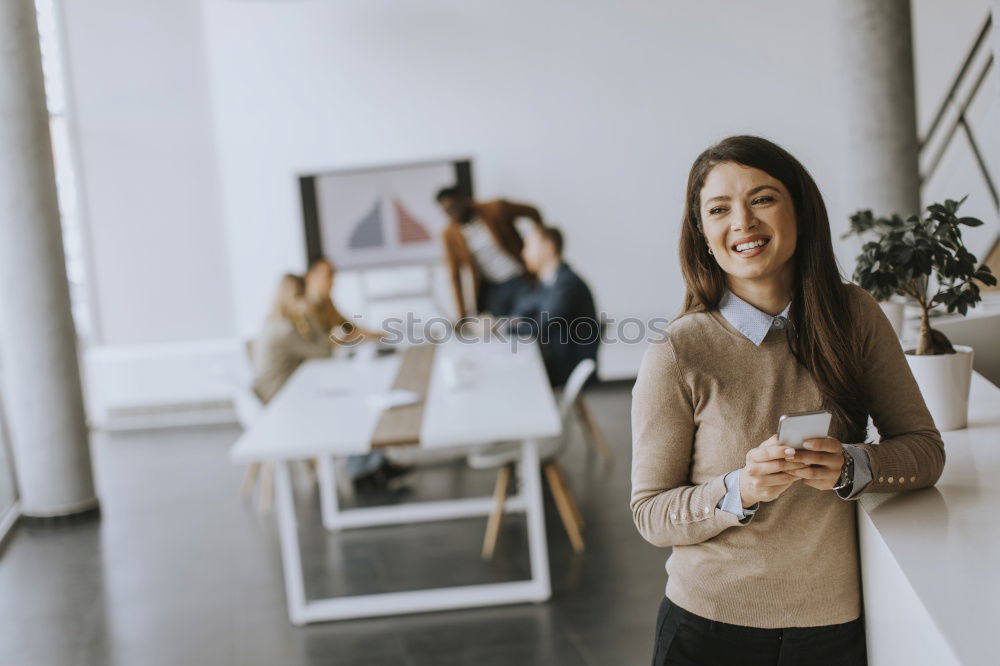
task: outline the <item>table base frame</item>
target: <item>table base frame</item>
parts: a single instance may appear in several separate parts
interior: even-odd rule
[[[298,625],[314,622],[529,602],[543,602],[551,596],[538,449],[536,441],[528,439],[523,442],[520,462],[522,481],[521,494],[508,498],[504,505],[505,512],[524,512],[526,516],[531,574],[531,579],[517,581],[306,600],[297,522],[289,462],[283,460],[276,465],[275,496],[289,616],[292,623]],[[323,523],[327,530],[450,519],[487,515],[493,508],[493,498],[471,498],[406,504],[387,507],[366,507],[343,510],[338,507],[333,460],[320,458],[319,480]]]

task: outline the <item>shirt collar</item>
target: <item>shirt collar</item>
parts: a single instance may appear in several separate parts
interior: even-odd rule
[[[791,303],[785,306],[781,313],[774,317],[758,309],[740,298],[727,289],[719,303],[719,311],[726,320],[758,347],[771,329],[782,330],[788,326],[788,315]]]

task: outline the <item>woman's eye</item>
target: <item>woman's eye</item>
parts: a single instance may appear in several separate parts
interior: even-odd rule
[[[727,210],[723,207],[715,207],[713,208],[712,208],[708,211],[710,215],[716,215],[721,213]]]
[[[756,205],[760,203],[768,203],[774,201],[773,197],[769,196],[763,196],[755,199],[752,202],[753,205]]]

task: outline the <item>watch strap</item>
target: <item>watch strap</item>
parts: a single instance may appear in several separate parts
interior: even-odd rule
[[[854,459],[850,452],[846,449],[843,449],[844,463],[842,467],[840,476],[833,490],[840,490],[845,488],[851,484],[853,480],[853,475]]]

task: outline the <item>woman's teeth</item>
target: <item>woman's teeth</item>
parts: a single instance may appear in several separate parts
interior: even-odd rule
[[[739,244],[735,248],[737,252],[743,252],[747,250],[753,249],[767,244],[768,240],[763,239]]]

